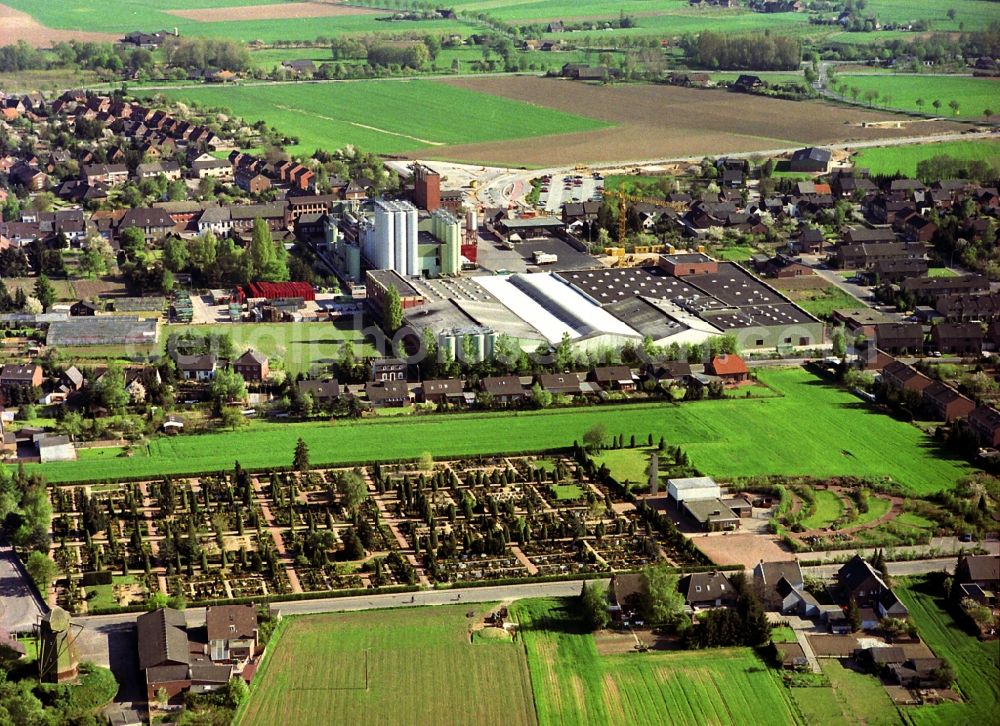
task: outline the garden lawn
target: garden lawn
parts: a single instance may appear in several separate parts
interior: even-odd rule
[[[552,487],[556,500],[575,500],[580,498],[584,494],[583,490],[579,485],[573,484],[565,484]]]
[[[861,301],[833,284],[826,287],[796,290],[783,290],[784,294],[805,310],[815,316],[823,318],[831,316],[834,310],[861,308],[865,307]]]
[[[235,722],[244,726],[280,724],[388,724],[493,725],[532,726],[536,723],[529,676],[521,646],[501,643],[470,644],[468,606],[440,607],[319,615],[293,618],[278,636],[260,673],[255,677],[252,694]],[[365,655],[367,650],[369,689],[365,690]]]
[[[281,323],[193,325],[165,325],[160,332],[164,351],[170,334],[190,331],[196,334],[229,334],[232,339],[237,356],[250,348],[269,356],[271,369],[282,367],[294,375],[300,372],[309,373],[314,366],[324,367],[343,358],[346,343],[351,343],[358,359],[376,354],[374,347],[364,339],[362,332],[347,324],[340,326],[327,322],[289,324]]]
[[[790,689],[790,695],[797,706],[806,724],[810,726],[842,726],[850,721],[846,719],[836,695],[831,687],[817,686],[813,687],[796,687]]]
[[[827,490],[816,490],[815,495],[816,511],[809,517],[801,521],[802,526],[808,529],[819,529],[828,527],[843,514],[843,502],[834,492]]]
[[[727,478],[772,474],[816,476],[890,476],[917,495],[946,489],[973,470],[916,428],[868,407],[849,392],[830,386],[802,368],[759,371],[759,378],[784,396],[755,399],[710,400],[673,405],[651,404],[604,405],[534,412],[475,414],[434,414],[390,419],[304,423],[256,423],[241,431],[156,438],[149,443],[147,456],[101,461],[97,460],[28,465],[54,482],[230,470],[237,458],[245,468],[290,466],[296,441],[300,436],[308,445],[313,466],[419,457],[426,450],[436,458],[492,453],[514,453],[567,447],[598,423],[608,427],[608,435],[635,433],[640,440],[650,433],[672,445],[682,445],[692,465],[711,477]],[[644,468],[646,454],[639,448],[635,452]]]
[[[835,77],[853,87],[860,89],[862,100],[866,91],[871,90],[890,97],[890,101],[877,100],[876,105],[949,117],[956,116],[949,105],[952,100],[959,102],[958,118],[981,118],[987,108],[1000,114],[1000,105],[997,100],[1000,89],[1000,80],[960,76],[898,75],[839,75]],[[937,110],[932,104],[937,99],[942,103]],[[916,103],[919,98],[925,102],[922,107]]]
[[[911,177],[916,175],[918,161],[942,155],[966,160],[987,159],[1000,160],[1000,142],[991,140],[980,141],[957,141],[889,147],[879,147],[864,149],[854,156],[853,162],[855,166],[869,169],[873,174],[882,175],[900,174]]]
[[[569,724],[651,726],[674,724],[741,724],[774,726],[801,723],[779,678],[750,648],[690,652],[633,654],[598,656],[592,635],[581,627],[573,600],[546,599],[516,601],[511,608],[512,616],[519,622],[530,671],[540,726],[560,726]]]
[[[1000,709],[1000,649],[996,641],[982,642],[965,632],[944,608],[944,601],[934,594],[934,589],[928,581],[920,579],[896,581],[894,590],[907,607],[912,621],[916,623],[921,637],[938,657],[946,659],[954,668],[957,678],[957,687],[966,699],[965,703],[915,707],[906,711],[910,722],[917,725],[950,726],[957,724],[978,724],[983,726],[995,723]]]
[[[318,84],[211,87],[162,91],[168,98],[220,108],[249,122],[263,120],[300,142],[290,150],[308,155],[319,147],[330,151],[352,144],[370,152],[389,154],[455,144],[508,140],[593,130],[607,126],[604,122],[428,80],[382,80]]]
[[[820,661],[823,673],[830,679],[835,699],[839,703],[844,722],[864,726],[896,726],[901,720],[898,711],[878,679],[871,675],[854,671],[843,666],[839,660],[824,659]]]
[[[887,499],[872,495],[869,499],[868,504],[868,511],[864,513],[858,513],[857,517],[847,525],[851,527],[869,524],[883,517],[891,509],[891,501]]]

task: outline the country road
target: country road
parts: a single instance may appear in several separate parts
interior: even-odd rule
[[[544,597],[563,597],[579,595],[584,580],[572,580],[546,583],[533,583],[450,590],[431,590],[397,594],[376,594],[337,598],[291,601],[273,604],[284,616],[406,607],[449,605]],[[140,613],[124,613],[122,614],[83,616],[73,619],[89,629],[112,631],[133,623]],[[189,627],[198,627],[205,623],[205,608],[188,608],[185,613]],[[604,583],[608,580],[595,580]]]

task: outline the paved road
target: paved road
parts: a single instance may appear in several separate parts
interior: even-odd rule
[[[887,563],[888,575],[895,577],[919,575],[943,571],[953,573],[956,563],[955,557],[896,562]],[[802,567],[803,573],[809,576],[826,579],[832,579],[840,568],[841,564],[830,564]]]
[[[42,613],[42,606],[27,580],[26,575],[18,565],[11,547],[5,542],[0,542],[0,627],[10,632],[21,632],[30,630],[36,621],[37,616]]]
[[[926,554],[930,559],[939,559],[950,552],[953,560],[961,550],[968,551],[978,546],[983,548],[989,554],[1000,554],[1000,541],[993,539],[978,542],[966,543],[959,542],[957,537],[934,537],[928,545],[903,546],[892,548],[893,552]],[[808,560],[831,561],[841,557],[850,557],[857,553],[857,549],[847,549],[822,552],[803,552],[798,555],[798,560]],[[874,548],[863,548],[866,552]]]
[[[504,600],[541,597],[562,597],[579,595],[584,580],[573,580],[544,583],[534,583],[453,590],[431,590],[400,594],[377,594],[348,597],[274,603],[284,615],[299,615],[414,606],[452,605],[466,603],[497,602]],[[73,619],[88,628],[111,632],[120,632],[122,628],[134,622],[139,613],[125,613],[110,615],[83,616]],[[190,608],[185,611],[188,625],[195,628],[205,623],[205,608]],[[607,583],[607,579],[595,581]]]

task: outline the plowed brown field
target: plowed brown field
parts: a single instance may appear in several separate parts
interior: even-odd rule
[[[960,131],[966,127],[946,121],[910,123],[908,117],[816,102],[795,102],[718,90],[637,84],[599,86],[566,80],[524,76],[455,79],[447,82],[460,87],[553,108],[615,123],[616,127],[596,131],[512,141],[441,147],[433,151],[436,157],[459,161],[537,166],[555,166],[586,162],[611,162],[660,158],[681,158],[728,153],[760,151],[812,144],[827,144],[874,139],[888,139]],[[864,128],[862,122],[901,120],[903,128]],[[426,155],[426,151],[410,154],[414,158]]]
[[[166,10],[170,14],[196,21],[207,22],[261,20],[307,18],[355,15],[376,14],[381,11],[372,9],[331,3],[309,2],[295,2],[264,5],[252,5],[183,10]]]
[[[112,42],[120,38],[120,34],[52,29],[42,25],[28,14],[0,4],[0,45],[14,44],[22,40],[35,47],[46,48],[58,42],[67,42],[71,40],[99,42]]]

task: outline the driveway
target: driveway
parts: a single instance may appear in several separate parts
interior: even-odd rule
[[[43,612],[43,608],[28,580],[26,574],[20,567],[11,547],[5,542],[0,542],[0,626],[10,632],[21,632],[30,631],[38,616]]]

